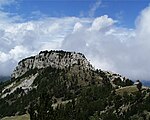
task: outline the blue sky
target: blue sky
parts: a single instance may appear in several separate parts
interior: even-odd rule
[[[8,6],[4,6],[3,9],[6,12],[13,13],[17,14],[21,16],[26,20],[28,21],[29,20],[37,19],[43,16],[43,15],[53,17],[76,16],[74,17],[98,17],[106,14],[113,18],[119,20],[118,25],[122,25],[121,26],[134,28],[135,26],[135,20],[141,11],[143,9],[147,6],[148,6],[150,1],[148,0],[16,0],[17,4],[15,3]],[[90,9],[94,6],[96,2],[100,2],[100,3],[96,9],[94,11],[93,15],[91,16],[89,14]]]
[[[83,53],[92,64],[96,68],[116,72],[132,79],[150,80],[150,73],[149,75],[150,67],[150,58],[149,54],[150,48],[150,23],[149,25],[150,17],[150,0],[0,0],[0,68],[0,75],[10,75],[16,66],[19,61],[24,58],[29,56],[38,54],[42,50],[63,50],[79,52]]]

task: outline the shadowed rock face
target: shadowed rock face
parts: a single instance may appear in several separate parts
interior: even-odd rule
[[[18,65],[13,72],[11,76],[13,78],[17,78],[21,76],[27,72],[28,71],[32,69],[38,68],[37,69],[45,68],[50,66],[54,68],[58,68],[61,69],[72,66],[75,64],[78,64],[86,68],[87,69],[94,69],[91,64],[87,60],[83,54],[79,53],[72,52],[58,51],[43,51],[38,54],[38,55],[23,59],[23,60],[18,63]]]

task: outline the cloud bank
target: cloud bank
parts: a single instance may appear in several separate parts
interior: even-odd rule
[[[14,16],[10,21],[10,15],[4,12],[0,11],[0,12],[4,14],[0,14],[0,68],[0,75],[9,75],[17,64],[22,58],[36,54],[41,50],[62,49],[72,51],[80,52],[84,53],[91,62],[96,68],[100,68],[106,70],[117,72],[133,79],[150,80],[150,73],[149,75],[150,67],[150,57],[149,53],[150,49],[150,27],[149,23],[150,19],[150,6],[143,10],[137,18],[136,23],[135,29],[123,28],[116,25],[117,21],[110,17],[106,15],[101,16],[96,18],[89,18],[67,17],[59,18],[45,17],[42,19],[24,22],[17,22],[20,16]]]
[[[150,49],[150,27],[149,23],[150,19],[150,7],[147,7],[141,12],[136,21],[136,28],[134,29],[125,28],[117,27],[115,24],[117,21],[110,18],[106,15],[97,18],[92,21],[91,26],[87,27],[83,25],[80,23],[75,24],[75,29],[77,25],[79,29],[73,30],[76,31],[72,33],[66,37],[62,44],[62,48],[68,50],[83,52],[91,61],[95,66],[96,68],[100,68],[106,70],[117,72],[126,76],[127,76],[132,79],[135,79],[150,80],[150,73],[149,75],[150,67],[150,57],[149,53]]]
[[[35,21],[31,21],[20,23],[15,22],[15,20],[11,21],[6,21],[9,17],[5,14],[6,17],[0,16],[0,27],[0,64],[1,66],[0,71],[0,75],[7,75],[11,73],[14,68],[17,64],[17,62],[25,57],[26,57],[37,54],[39,51],[49,49],[47,50],[56,49],[60,49],[61,45],[61,43],[64,39],[64,37],[71,33],[73,29],[75,23],[79,22],[79,21],[84,24],[88,24],[92,21],[91,20],[87,18],[83,19],[73,17],[55,18],[46,18]],[[12,64],[11,66],[9,65]]]

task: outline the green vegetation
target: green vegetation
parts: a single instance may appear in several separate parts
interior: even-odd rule
[[[116,89],[116,94],[121,95],[122,95],[126,92],[129,94],[133,93],[138,91],[137,87],[133,85],[134,86],[129,86],[123,87],[119,89]]]
[[[50,67],[38,70],[33,70],[26,72],[23,76],[27,77],[28,76],[32,74],[35,74],[35,71],[39,73],[39,74],[34,81],[33,86],[37,86],[37,88],[32,90],[28,91],[28,94],[24,93],[26,92],[20,88],[16,89],[16,91],[2,99],[0,99],[0,118],[7,116],[11,116],[16,114],[16,113],[20,115],[25,114],[28,109],[28,105],[33,102],[38,101],[38,100],[40,96],[43,91],[49,94],[50,94],[52,98],[53,96],[52,103],[58,102],[56,101],[61,98],[61,101],[64,101],[72,99],[80,95],[83,89],[94,85],[101,86],[105,84],[110,84],[108,80],[104,82],[103,81],[102,77],[100,77],[100,73],[86,69],[83,68],[77,65],[64,69],[58,69]],[[17,83],[20,83],[21,79],[17,78],[19,79],[15,79],[13,81],[16,80]],[[4,84],[2,84],[2,89],[4,88]],[[10,85],[12,82],[12,80],[11,82],[10,80]],[[8,85],[5,82],[6,86]]]
[[[124,91],[122,95],[120,95],[116,92],[113,89],[108,83],[106,86],[100,86],[94,85],[87,87],[83,87],[85,88],[81,90],[81,94],[77,95],[79,96],[74,96],[68,103],[59,105],[54,109],[52,109],[52,95],[44,91],[42,92],[40,97],[38,101],[31,104],[29,110],[31,120],[67,120],[100,120],[98,119],[105,120],[139,120],[149,120],[150,118],[150,113],[149,115],[150,110],[150,106],[149,104],[150,100],[149,93],[150,95],[150,90],[148,89],[141,92],[136,90],[131,87],[131,89],[127,91],[126,91],[128,87],[125,89],[124,87]]]

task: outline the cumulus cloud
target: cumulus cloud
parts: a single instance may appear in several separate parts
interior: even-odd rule
[[[80,22],[77,22],[74,26],[73,32],[75,32],[80,30],[84,27],[83,26]]]
[[[110,27],[117,21],[115,21],[111,18],[108,17],[108,15],[104,15],[104,16],[99,17],[94,20],[90,29],[91,30],[99,30]]]
[[[115,24],[116,20],[114,20],[106,15],[99,17],[94,20],[93,21],[89,27],[83,26],[81,27],[83,27],[82,31],[78,31],[76,28],[76,31],[67,36],[63,42],[62,47],[64,49],[74,51],[83,52],[91,61],[95,66],[96,68],[100,68],[106,70],[114,71],[129,77],[132,79],[137,79],[148,80],[150,79],[150,75],[149,73],[150,69],[149,64],[150,66],[150,58],[149,54],[150,48],[150,25],[148,24],[150,20],[150,7],[146,7],[141,13],[136,21],[136,27],[137,28],[133,29],[118,27]],[[73,44],[74,46],[71,45]]]
[[[18,23],[14,21],[7,21],[7,20],[9,16],[6,13],[4,18],[0,16],[0,27],[0,65],[1,63],[0,75],[5,73],[7,75],[11,73],[14,68],[17,64],[17,62],[25,57],[33,55],[38,53],[39,51],[49,49],[47,50],[55,49],[59,49],[62,41],[66,35],[72,32],[74,28],[73,28],[75,23],[80,22],[88,25],[91,20],[87,18],[82,18],[82,19],[74,17],[69,17],[57,18],[47,17],[43,19]],[[10,63],[14,63],[11,65],[10,67]]]
[[[124,59],[126,55],[128,55],[127,51],[129,51],[129,48],[127,47],[131,46],[127,44],[133,39],[134,39],[135,34],[134,30],[129,30],[127,29],[114,27],[113,25],[115,22],[116,21],[112,19],[107,17],[104,15],[94,20],[90,27],[83,27],[85,28],[81,30],[83,31],[77,31],[71,34],[66,37],[62,44],[62,48],[68,50],[82,52],[89,58],[90,58],[91,62],[94,63],[95,67],[110,70],[117,71],[116,64],[117,66],[120,59],[120,64],[125,61]],[[107,24],[100,24],[104,22],[104,17],[105,19],[105,23],[109,23]]]

